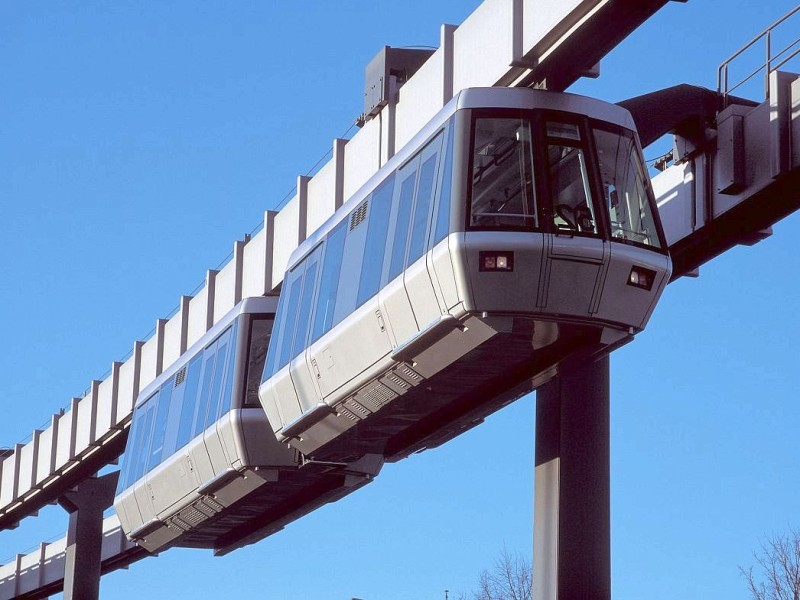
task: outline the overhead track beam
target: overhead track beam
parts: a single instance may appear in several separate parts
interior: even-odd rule
[[[589,12],[576,13],[580,16],[573,20],[565,19],[529,51],[518,59],[518,64],[526,66],[531,70],[513,85],[527,87],[536,86],[555,91],[564,91],[582,76],[592,72],[604,56],[671,0],[606,0],[588,4],[595,4]],[[683,3],[687,0],[675,0]]]

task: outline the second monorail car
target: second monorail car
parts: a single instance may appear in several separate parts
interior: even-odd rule
[[[353,197],[293,253],[286,273],[259,396],[277,437],[313,459],[349,462],[371,454],[395,461],[409,452],[441,443],[555,375],[567,359],[596,356],[626,341],[644,327],[670,277],[671,265],[632,117],[618,106],[580,96],[525,89],[492,88],[463,90]]]
[[[210,548],[221,554],[266,536],[322,504],[337,499],[371,480],[380,471],[383,461],[381,456],[370,456],[354,464],[313,464],[275,439],[256,394],[273,325],[277,298],[246,298],[227,314],[178,360],[141,391],[134,409],[114,503],[122,527],[130,539],[153,553],[171,546]]]

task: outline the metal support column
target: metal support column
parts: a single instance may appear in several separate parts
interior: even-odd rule
[[[595,362],[563,370],[561,374],[537,390],[536,409],[534,527],[534,600],[611,600],[610,541],[609,392],[609,359],[607,355]]]
[[[63,495],[58,503],[70,513],[70,517],[67,538],[66,558],[63,596],[65,600],[97,600],[99,596],[99,588],[101,572],[101,559],[103,512],[112,504],[118,476],[118,471],[99,477],[93,477],[83,481],[79,486]]]

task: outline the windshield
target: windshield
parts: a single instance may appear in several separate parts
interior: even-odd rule
[[[579,233],[597,235],[599,232],[593,206],[591,188],[586,155],[580,129],[576,124],[548,120],[546,129],[548,144],[548,169],[550,177],[552,223],[556,232]]]
[[[472,197],[470,225],[483,228],[502,227],[536,227],[536,214],[533,195],[533,167],[530,125],[527,120],[516,118],[478,118],[475,123],[472,169]]]
[[[633,134],[628,131],[616,133],[595,128],[594,133],[598,156],[604,201],[610,216],[611,238],[657,248],[661,247],[653,211],[653,204],[649,198],[647,181],[638,149]]]

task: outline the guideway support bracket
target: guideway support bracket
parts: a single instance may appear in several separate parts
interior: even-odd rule
[[[605,355],[596,361],[564,368],[558,376],[537,390],[536,409],[534,508],[534,600],[611,600],[610,538],[609,357]]]
[[[70,513],[67,540],[64,583],[64,600],[98,600],[101,571],[101,562],[103,511],[112,505],[119,472],[115,471],[99,477],[92,477],[83,481],[75,488],[62,495],[57,502]]]

